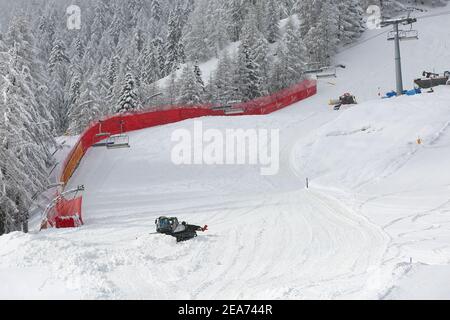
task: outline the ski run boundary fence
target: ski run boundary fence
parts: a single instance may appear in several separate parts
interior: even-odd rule
[[[72,176],[89,148],[106,138],[102,133],[107,133],[107,135],[115,135],[156,126],[182,121],[188,119],[210,116],[231,116],[254,115],[266,115],[281,109],[312,96],[317,93],[317,84],[316,80],[308,79],[286,89],[277,92],[268,96],[261,97],[247,102],[233,104],[231,109],[239,112],[230,112],[225,109],[213,108],[213,104],[195,105],[179,105],[165,106],[147,111],[115,115],[93,123],[82,133],[79,139],[65,160],[60,177],[60,181],[65,187]],[[68,216],[63,209],[71,206],[55,206],[56,212],[52,218]],[[55,227],[73,227],[78,226],[75,222],[72,224],[66,222],[64,225]],[[82,203],[77,198],[72,201],[76,201]]]

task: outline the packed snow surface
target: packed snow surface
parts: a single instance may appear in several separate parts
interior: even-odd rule
[[[85,184],[83,209],[85,226],[78,229],[35,231],[29,234],[13,233],[0,237],[0,298],[175,299],[279,299],[318,298],[323,299],[362,298],[367,299],[450,298],[448,287],[450,249],[450,86],[440,87],[433,93],[382,100],[376,95],[395,88],[393,45],[381,36],[338,54],[336,62],[348,65],[335,79],[319,81],[319,94],[268,116],[208,117],[200,119],[206,129],[280,129],[280,172],[273,176],[262,176],[258,166],[242,165],[207,166],[195,165],[175,166],[170,159],[172,147],[171,135],[174,130],[182,128],[192,131],[196,119],[129,133],[131,148],[112,150],[100,148],[90,149],[67,187]],[[401,44],[406,87],[412,88],[412,80],[424,70],[450,70],[450,18],[441,15],[415,24],[420,33],[420,40]],[[161,215],[174,216],[194,224],[209,224],[209,231],[190,241],[176,244],[175,238],[154,234],[154,220]],[[352,92],[359,99],[359,105],[334,112],[327,104],[329,100],[345,92]],[[364,38],[373,37],[380,30],[366,32]],[[305,188],[306,177],[310,182],[310,189]]]

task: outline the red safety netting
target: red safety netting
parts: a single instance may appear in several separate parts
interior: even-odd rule
[[[136,130],[182,121],[187,119],[210,116],[266,115],[279,110],[311,96],[317,93],[317,84],[315,80],[306,80],[291,87],[267,96],[250,101],[233,104],[233,109],[241,111],[234,113],[228,113],[223,110],[212,110],[212,104],[207,104],[195,106],[190,105],[186,106],[180,105],[161,106],[147,111],[112,116],[94,123],[82,133],[79,140],[66,159],[62,167],[60,181],[66,185],[78,166],[86,151],[93,145],[103,140],[110,135],[114,135]],[[72,200],[61,199],[49,212],[48,225],[54,227],[74,227],[82,225],[81,207],[82,199],[80,197]]]
[[[77,197],[73,199],[69,200],[59,195],[50,206],[46,210],[44,219],[41,225],[41,229],[52,228],[68,228],[79,227],[83,225],[82,212],[81,210],[82,206],[82,197]]]
[[[182,121],[187,119],[208,116],[228,116],[251,115],[265,115],[281,109],[301,100],[305,99],[317,93],[317,84],[315,80],[304,80],[304,81],[289,88],[282,90],[271,95],[259,98],[248,102],[244,102],[233,105],[233,109],[241,109],[242,111],[235,114],[227,114],[222,110],[212,110],[212,104],[207,104],[195,106],[190,105],[188,106],[176,105],[159,107],[158,110],[144,111],[122,115],[116,115],[102,120],[101,125],[100,122],[93,123],[82,135],[63,165],[63,169],[60,181],[66,184],[76,169],[79,163],[86,152],[92,145],[106,138],[98,133],[106,133],[113,135],[160,125]]]

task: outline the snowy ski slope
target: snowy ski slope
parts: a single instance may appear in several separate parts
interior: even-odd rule
[[[27,234],[14,233],[0,237],[0,298],[177,299],[312,299],[340,299],[347,298],[388,299],[418,297],[450,298],[450,291],[442,287],[450,272],[450,174],[448,168],[450,153],[450,87],[441,87],[433,94],[382,100],[376,95],[395,88],[393,46],[383,35],[340,53],[335,62],[347,65],[336,80],[320,80],[318,95],[268,116],[210,117],[201,119],[205,129],[280,129],[280,173],[274,176],[261,176],[258,166],[174,166],[170,160],[171,134],[177,128],[193,129],[194,119],[130,133],[130,149],[107,150],[99,148],[89,150],[72,179],[69,187],[84,183],[84,218],[86,225],[80,229],[52,230]],[[415,24],[420,33],[421,40],[402,44],[405,87],[412,87],[412,79],[425,70],[450,70],[450,18],[441,15]],[[154,219],[162,215],[176,216],[193,224],[209,224],[210,231],[189,242],[177,244],[173,238],[150,234],[154,229]],[[355,94],[361,104],[336,113],[327,104],[328,100],[348,91]],[[376,29],[363,35],[367,39],[381,32]],[[310,189],[305,189],[305,178],[311,181]],[[420,145],[416,143],[418,136],[424,142]]]

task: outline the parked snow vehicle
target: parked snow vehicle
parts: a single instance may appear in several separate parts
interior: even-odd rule
[[[332,105],[334,105],[334,110],[340,110],[341,106],[344,105],[352,105],[357,104],[357,102],[355,96],[354,96],[349,93],[345,93],[337,99],[333,100],[330,100],[329,104]]]
[[[156,220],[155,219],[156,229],[157,233],[168,234],[172,233],[173,229],[173,225],[178,225],[178,219],[174,217],[170,218],[166,217],[161,217]]]
[[[446,71],[441,75],[440,75],[436,73],[428,72],[424,71],[422,74],[423,78],[415,79],[414,82],[417,85],[422,89],[427,89],[441,85],[446,85],[449,80],[450,76],[450,71]]]
[[[156,227],[157,233],[165,234],[172,236],[176,238],[178,242],[189,240],[193,238],[197,237],[197,232],[205,232],[209,226],[205,225],[204,227],[193,225],[188,224],[185,222],[179,223],[177,217],[164,217],[164,216],[155,220]]]

